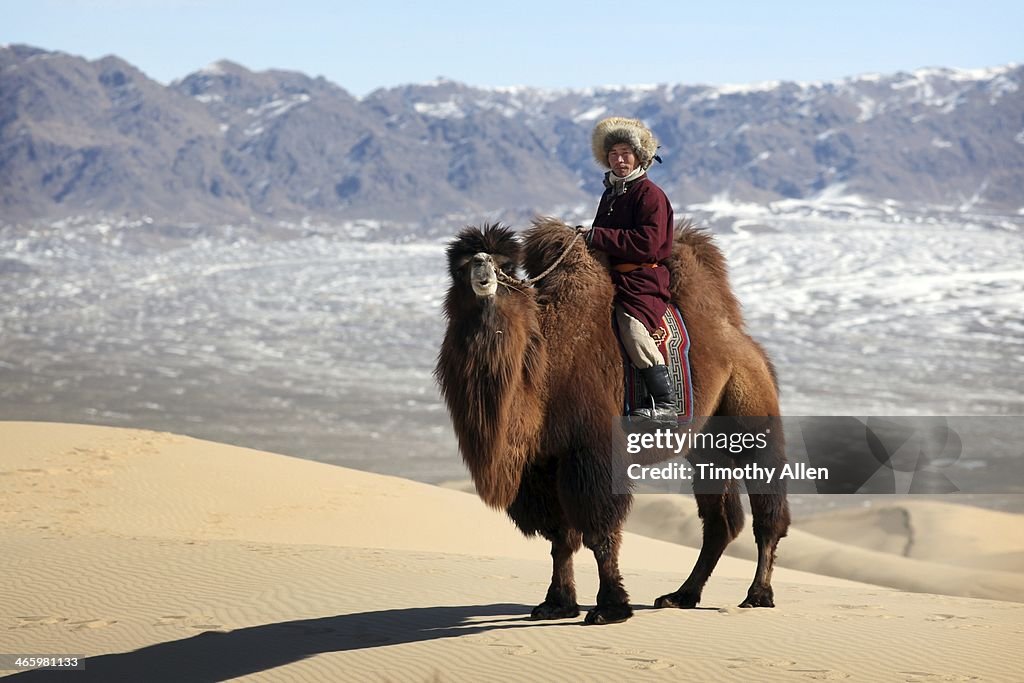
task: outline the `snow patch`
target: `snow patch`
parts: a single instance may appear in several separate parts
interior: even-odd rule
[[[198,73],[209,75],[223,75],[227,72],[223,69],[222,62],[218,61],[201,68]]]
[[[864,97],[857,102],[857,105],[860,111],[856,120],[859,124],[873,119],[880,110],[877,102],[873,99],[869,97]]]
[[[588,121],[595,121],[607,111],[607,107],[603,106],[598,106],[590,109],[577,115],[573,118],[574,123],[580,123]]]
[[[876,83],[881,81],[883,77],[880,73],[866,73],[853,77],[850,82],[863,82]]]
[[[966,212],[972,209],[982,199],[983,195],[987,188],[989,183],[988,179],[986,178],[979,187],[971,198],[962,203],[957,209],[961,212]]]
[[[688,205],[687,210],[692,211],[704,211],[718,215],[728,215],[740,217],[746,217],[767,216],[770,212],[764,205],[748,202],[733,200],[728,192],[714,194],[707,202]]]
[[[826,187],[813,198],[820,203],[852,204],[863,206],[867,206],[873,204],[859,195],[847,193],[847,187],[845,183],[835,183]]]
[[[772,155],[772,151],[763,151],[745,165],[748,168],[754,166],[760,162],[769,159]]]
[[[776,89],[781,85],[781,81],[775,80],[745,84],[724,84],[716,87],[715,90],[720,95],[750,94],[750,93],[771,91]]]
[[[919,78],[927,78],[942,77],[954,81],[965,82],[990,80],[1006,74],[1017,67],[1013,63],[995,67],[973,69],[955,68],[925,68],[916,70],[912,73]]]
[[[265,103],[255,108],[249,108],[245,111],[252,116],[264,116],[269,119],[279,117],[295,107],[300,106],[311,101],[311,97],[305,93],[301,93],[285,99],[276,99],[270,102]]]
[[[687,107],[705,101],[714,101],[724,96],[737,95],[747,95],[760,92],[767,92],[777,89],[783,83],[780,81],[766,81],[750,84],[725,84],[714,86],[706,86],[699,92],[688,98],[683,106]],[[804,91],[814,86],[805,83],[794,83]]]
[[[1019,88],[1018,84],[1004,75],[1000,75],[991,82],[989,88],[991,92],[991,96],[989,102],[993,107],[1004,95],[1017,92]]]
[[[425,116],[436,118],[451,118],[458,119],[465,118],[466,114],[455,102],[451,101],[435,103],[418,102],[414,104],[414,110]]]

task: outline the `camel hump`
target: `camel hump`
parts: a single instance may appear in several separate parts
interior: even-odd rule
[[[550,217],[537,217],[532,221],[532,225],[523,235],[525,256],[524,267],[530,278],[543,272],[558,259],[562,258],[560,271],[570,272],[595,266],[596,262],[588,253],[585,240],[576,238],[575,229],[559,219]]]
[[[695,298],[699,299],[706,305],[712,305],[726,315],[730,322],[741,330],[744,326],[741,309],[729,283],[727,260],[724,254],[715,242],[713,236],[708,230],[699,228],[688,218],[679,222],[676,227],[672,254],[667,263],[671,274],[672,298],[684,312],[695,303]]]
[[[700,266],[727,280],[728,274],[728,269],[725,255],[715,243],[712,235],[705,229],[699,228],[688,218],[677,223],[673,248],[673,256],[677,256],[686,251],[690,252]]]

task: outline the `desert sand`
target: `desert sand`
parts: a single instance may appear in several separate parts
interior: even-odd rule
[[[782,545],[775,578],[776,610],[738,610],[753,572],[748,532],[732,546],[737,555],[723,558],[697,610],[653,610],[654,598],[679,586],[695,559],[699,523],[688,500],[663,496],[639,499],[629,529],[623,546],[622,567],[637,613],[625,624],[586,628],[580,619],[532,623],[528,611],[542,599],[551,572],[544,541],[523,538],[506,518],[464,492],[170,434],[89,426],[9,422],[0,424],[0,653],[81,655],[83,672],[0,672],[13,680],[110,681],[212,681],[230,679],[282,681],[679,680],[1021,681],[1024,622],[1021,517],[945,503],[902,502],[822,515],[795,525]],[[577,583],[582,609],[592,605],[598,581],[591,556],[577,555]]]

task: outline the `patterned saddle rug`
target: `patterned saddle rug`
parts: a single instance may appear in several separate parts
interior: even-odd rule
[[[681,314],[675,304],[670,304],[663,318],[661,327],[657,335],[659,348],[668,365],[670,374],[676,390],[676,410],[679,424],[688,424],[693,418],[693,391],[691,371],[689,360],[690,339]],[[639,371],[632,364],[622,345],[620,334],[613,315],[613,324],[620,347],[623,361],[625,386],[624,399],[624,415],[629,415],[633,409],[651,405],[651,400]]]

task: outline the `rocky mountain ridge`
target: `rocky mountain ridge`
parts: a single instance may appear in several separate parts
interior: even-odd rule
[[[600,170],[590,156],[589,140],[592,124],[605,115],[639,116],[659,135],[664,163],[650,172],[677,205],[688,205],[722,197],[757,203],[845,194],[880,203],[887,201],[1014,215],[1024,207],[1024,67],[1012,65],[983,70],[928,69],[888,75],[866,75],[829,83],[776,82],[746,86],[661,85],[559,90],[527,88],[477,88],[447,80],[377,90],[360,99],[325,79],[288,71],[255,72],[225,60],[164,86],[116,56],[93,60],[25,46],[0,47],[0,208],[6,223],[80,215],[106,215],[209,224],[252,220],[423,221],[448,214],[501,216],[502,212],[586,213],[600,191]]]

